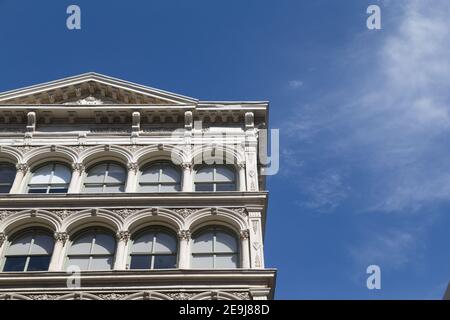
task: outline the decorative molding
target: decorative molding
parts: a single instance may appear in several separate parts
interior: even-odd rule
[[[106,103],[109,104],[113,104],[116,102],[112,101],[108,101],[97,98],[93,96],[88,96],[86,97],[78,100],[62,103],[65,105],[102,105]]]
[[[241,299],[242,300],[250,300],[250,296],[249,292],[228,292],[231,294]]]
[[[0,212],[0,221],[5,219],[11,215],[12,215],[19,212],[23,212],[25,210],[3,210],[1,211]]]
[[[231,210],[243,216],[243,217],[247,217],[248,216],[248,212],[246,208],[245,207],[242,207],[238,208],[231,208]]]
[[[6,240],[7,238],[6,234],[2,232],[0,232],[0,248]]]
[[[72,168],[74,171],[78,171],[80,173],[84,172],[85,168],[85,167],[83,163],[72,163]]]
[[[252,227],[254,234],[256,234],[258,229],[258,221],[254,220],[252,222]]]
[[[63,220],[70,216],[71,215],[77,212],[79,212],[79,210],[68,210],[64,209],[62,210],[51,210],[52,213],[56,215]]]
[[[69,234],[66,232],[56,232],[55,231],[54,236],[55,241],[60,241],[64,243],[69,239]]]
[[[189,241],[191,238],[191,234],[190,230],[179,230],[178,232],[178,236],[180,240],[184,240]]]
[[[176,212],[176,213],[181,215],[184,219],[185,218],[199,210],[191,208],[183,208],[181,209],[172,209],[172,211]]]
[[[240,233],[240,238],[241,240],[245,240],[249,238],[250,234],[249,230],[247,229],[245,230],[241,230]]]
[[[130,171],[138,172],[136,171],[140,168],[139,167],[138,163],[134,162],[129,162],[127,165],[127,169]]]
[[[124,219],[133,214],[137,212],[143,210],[141,209],[130,209],[124,208],[126,209],[107,209],[114,213],[118,215]]]
[[[34,300],[53,300],[57,299],[60,295],[50,294],[31,294],[26,296]]]
[[[123,231],[118,231],[116,234],[116,236],[117,240],[121,241],[128,242],[128,241],[130,238],[130,232],[126,230],[121,230]]]
[[[16,165],[16,169],[24,174],[29,170],[29,168],[28,164],[24,163],[19,163]]]
[[[124,300],[128,295],[129,297],[130,293],[107,293],[103,294],[97,294],[98,297],[104,300]]]
[[[187,170],[185,169],[190,169],[188,170],[192,169],[192,165],[193,166],[191,162],[183,162],[181,165],[182,169]]]

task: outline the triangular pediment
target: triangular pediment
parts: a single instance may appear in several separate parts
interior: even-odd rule
[[[125,105],[129,104],[140,105],[163,105],[194,104],[198,102],[196,99],[165,91],[137,84],[95,73],[88,73],[81,75],[63,79],[6,92],[0,94],[0,104],[5,104],[34,105],[38,104],[85,105],[107,105],[114,104]]]

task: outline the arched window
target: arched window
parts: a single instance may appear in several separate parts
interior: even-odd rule
[[[141,174],[139,184],[139,190],[142,192],[166,192],[181,191],[181,180],[180,171],[171,165],[167,163],[156,163],[144,169]]]
[[[236,237],[231,233],[220,228],[209,228],[194,235],[192,243],[192,262],[191,264],[192,268],[203,268],[207,269],[222,268],[237,268],[239,263],[239,256],[238,243]]]
[[[54,238],[47,232],[43,230],[32,230],[22,233],[12,239],[10,245],[7,249],[3,271],[47,271],[49,266],[54,245]]]
[[[84,232],[77,236],[73,241],[68,254],[67,266],[77,266],[82,270],[112,270],[116,246],[116,242],[114,237],[111,233],[101,230],[93,229]]]
[[[235,171],[231,168],[227,166],[223,165],[213,165],[209,166],[204,166],[199,168],[196,173],[195,178],[195,191],[236,191],[236,184]]]
[[[84,184],[85,191],[89,193],[105,193],[124,192],[125,189],[126,173],[125,169],[120,165],[116,163],[110,162],[99,164],[89,169],[87,173],[86,178]]]
[[[29,183],[28,184],[28,193],[67,193],[71,178],[72,174],[71,170],[65,165],[56,163],[51,163],[38,168],[33,172]]]
[[[137,236],[133,241],[130,256],[130,269],[157,269],[176,268],[177,239],[171,232],[164,229],[157,228],[155,229],[150,229],[138,234]]]
[[[16,173],[16,169],[13,165],[6,163],[0,163],[0,193],[9,193],[15,178]]]

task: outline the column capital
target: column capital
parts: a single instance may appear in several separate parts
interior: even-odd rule
[[[190,162],[183,162],[182,164],[181,162],[181,167],[185,170],[189,169],[189,171],[192,167],[192,163]]]
[[[83,163],[78,163],[74,162],[73,164],[72,162],[72,169],[75,171],[77,171],[81,173],[82,172],[85,170],[85,167]]]
[[[116,236],[117,240],[127,242],[130,238],[130,232],[127,230],[121,230],[116,233]]]
[[[29,168],[28,164],[24,163],[19,163],[16,165],[16,169],[21,172],[25,174],[29,169]]]
[[[246,165],[245,161],[240,161],[242,162],[237,163],[238,168],[240,169],[244,169]]]
[[[246,230],[241,230],[240,233],[240,238],[241,240],[245,240],[249,238],[250,233],[248,229],[244,229]]]
[[[67,232],[56,232],[55,231],[54,236],[55,241],[60,242],[61,242],[65,243],[69,238],[69,236]]]
[[[178,236],[180,240],[184,240],[189,241],[191,238],[191,234],[190,230],[179,230],[178,232]]]
[[[137,162],[129,162],[127,165],[127,169],[130,171],[134,171],[136,172],[138,170],[139,166]]]

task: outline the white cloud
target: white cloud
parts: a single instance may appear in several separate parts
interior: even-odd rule
[[[383,32],[388,35],[378,47],[374,47],[372,53],[362,58],[372,69],[352,76],[357,79],[357,85],[346,88],[338,88],[328,97],[301,107],[294,120],[288,120],[284,127],[291,140],[298,144],[294,149],[295,156],[302,160],[304,170],[296,170],[316,182],[312,184],[321,186],[323,178],[320,173],[311,174],[311,167],[321,162],[341,178],[338,185],[342,190],[342,196],[336,197],[331,191],[329,201],[323,198],[317,202],[329,207],[332,201],[339,202],[347,198],[343,193],[352,188],[352,176],[347,180],[342,180],[342,163],[364,173],[364,187],[369,190],[359,190],[360,194],[366,191],[368,196],[362,203],[361,210],[406,211],[419,210],[422,206],[439,201],[450,201],[450,83],[450,21],[448,17],[450,2],[446,0],[435,0],[431,6],[427,1],[404,0],[390,8],[384,8],[383,13],[389,12],[394,17],[391,22],[383,24],[383,31],[367,31],[372,32]],[[313,202],[317,190],[310,188],[310,196]],[[360,46],[369,43],[372,34],[366,34],[368,42],[356,44]],[[322,192],[323,197],[327,197],[327,192]],[[356,53],[361,48],[355,48]]]
[[[303,82],[299,80],[291,80],[289,83],[289,87],[295,89],[299,88],[303,86]]]
[[[366,266],[373,265],[378,265],[383,269],[385,267],[391,269],[400,268],[407,264],[418,257],[413,254],[416,250],[417,243],[416,236],[408,232],[396,230],[390,230],[386,232],[371,234],[366,242],[358,244],[351,244],[354,246],[349,250],[354,259],[360,264]]]

